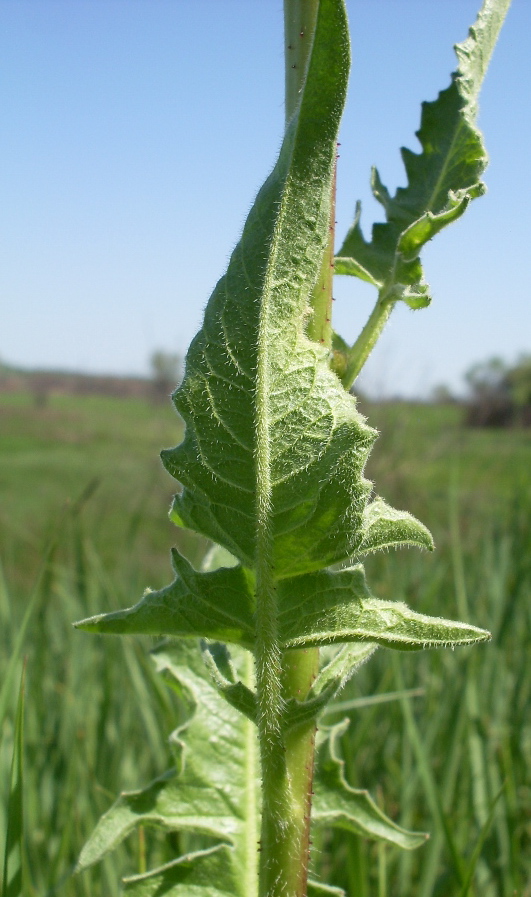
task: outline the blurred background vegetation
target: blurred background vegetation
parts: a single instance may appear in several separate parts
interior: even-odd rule
[[[433,532],[438,550],[431,556],[408,550],[380,555],[366,563],[372,590],[379,597],[406,601],[418,611],[463,619],[493,631],[492,643],[477,648],[403,655],[381,649],[344,691],[325,719],[327,724],[351,717],[341,745],[351,785],[369,788],[383,808],[402,825],[432,833],[427,845],[413,853],[362,843],[348,833],[335,833],[315,843],[315,872],[353,897],[531,897],[531,500],[530,357],[511,367],[489,361],[469,374],[469,399],[460,402],[440,391],[433,403],[361,402],[361,409],[381,432],[367,470],[381,496],[418,516]],[[175,485],[159,464],[158,451],[181,441],[182,427],[167,398],[180,369],[179,358],[154,360],[152,381],[58,375],[27,374],[6,369],[0,372],[0,808],[0,853],[5,840],[16,699],[22,659],[26,658],[24,825],[25,895],[118,895],[120,876],[171,859],[175,837],[148,830],[132,837],[100,867],[73,878],[71,873],[82,844],[120,790],[139,787],[165,770],[171,761],[166,738],[183,718],[184,706],[152,671],[149,639],[105,639],[73,631],[71,621],[136,602],[147,586],[158,588],[170,581],[169,548],[175,544],[198,564],[206,543],[174,528],[165,516]],[[470,409],[495,393],[511,403],[510,417],[483,420]]]

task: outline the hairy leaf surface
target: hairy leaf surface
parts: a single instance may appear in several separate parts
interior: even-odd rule
[[[323,266],[329,239],[337,136],[350,64],[344,0],[320,0],[308,69],[297,107],[288,125],[277,162],[257,196],[227,269],[209,300],[201,329],[188,350],[184,380],[172,399],[186,426],[183,443],[162,453],[164,465],[182,487],[173,504],[172,519],[215,543],[201,572],[174,551],[175,581],[163,590],[147,592],[135,607],[82,621],[80,628],[101,633],[140,633],[178,637],[178,641],[155,651],[155,662],[190,704],[190,719],[171,736],[176,767],[141,790],[123,794],[100,821],[79,859],[79,871],[98,861],[140,824],[185,833],[198,847],[162,867],[125,880],[125,891],[133,897],[257,897],[259,876],[261,893],[284,893],[295,841],[306,844],[309,803],[296,789],[309,789],[315,718],[352,673],[379,646],[409,650],[482,641],[490,634],[473,626],[421,615],[399,602],[380,601],[369,593],[360,559],[369,552],[395,546],[434,547],[429,531],[407,512],[395,510],[373,494],[363,471],[376,435],[330,365],[347,358],[346,345],[337,337],[331,350],[307,337],[313,292]],[[480,177],[487,160],[475,123],[477,93],[507,4],[487,1],[474,31],[458,50],[459,68],[449,89],[423,108],[419,155],[403,150],[409,185],[391,197],[374,171],[373,191],[386,210],[387,223],[374,226],[372,243],[365,242],[357,218],[337,259],[336,270],[369,279],[389,303],[401,297],[414,308],[429,302],[418,255],[425,242],[462,213],[471,199],[482,192]],[[366,792],[349,787],[335,746],[341,727],[334,727],[321,738],[322,756],[315,775],[314,823],[339,827],[410,849],[423,842],[425,836],[406,831],[385,817]],[[305,653],[312,663],[303,687],[288,671],[300,656],[294,650],[322,646],[330,659],[314,680],[319,652]],[[337,889],[311,882],[309,895],[340,894]],[[260,836],[264,861],[259,864],[257,847]],[[306,744],[295,739],[306,726]]]
[[[231,568],[222,568],[212,571],[198,573],[175,549],[172,553],[172,561],[176,577],[171,585],[157,591],[148,590],[138,604],[131,608],[93,617],[75,625],[88,631],[112,634],[128,634],[167,635],[196,638],[200,636],[211,639],[235,643],[252,648],[254,641],[255,630],[252,574],[239,565]]]
[[[144,874],[126,878],[124,882],[124,892],[130,897],[205,897],[238,897],[244,894],[241,888],[241,878],[239,870],[235,868],[233,851],[224,844],[204,851],[199,851],[182,857],[159,868]]]
[[[371,485],[362,474],[375,434],[357,410],[355,401],[331,370],[328,350],[305,336],[308,305],[320,267],[329,232],[331,181],[335,162],[336,138],[348,74],[348,38],[342,0],[322,0],[307,79],[297,112],[289,123],[277,164],[258,195],[228,268],[208,303],[203,324],[188,353],[184,381],[173,400],[186,423],[185,439],[177,448],[163,452],[164,465],[184,485],[172,509],[175,521],[207,535],[241,565],[198,574],[176,551],[173,558],[177,579],[165,590],[147,593],[136,608],[83,622],[82,627],[99,632],[139,632],[220,639],[253,649],[257,643],[255,613],[265,594],[275,616],[280,649],[372,638],[372,621],[367,634],[361,624],[362,601],[368,594],[355,574],[322,577],[323,568],[389,546],[411,545],[433,549],[430,532],[407,512],[394,510],[380,499],[370,500]],[[259,597],[258,571],[266,572],[267,586]],[[350,616],[344,608],[349,600],[352,604]]]
[[[426,841],[428,836],[422,833],[408,831],[395,824],[382,813],[366,791],[352,788],[346,781],[344,774],[344,762],[339,758],[336,741],[348,726],[348,719],[320,733],[324,743],[320,749],[320,760],[314,786],[315,793],[312,819],[315,824],[343,828],[352,832],[393,843],[404,849],[414,849]]]
[[[358,202],[354,223],[337,255],[336,273],[353,275],[373,284],[391,300],[402,299],[413,308],[425,307],[430,301],[429,289],[424,280],[419,254],[422,247],[444,227],[461,216],[472,199],[483,194],[485,189],[481,177],[488,161],[481,134],[476,125],[478,94],[510,0],[486,1],[466,41],[456,47],[458,67],[448,88],[440,93],[435,102],[423,103],[420,130],[416,133],[423,150],[418,154],[404,148],[401,152],[408,180],[407,187],[399,187],[393,198],[381,181],[377,169],[373,169],[371,183],[373,195],[385,207],[386,223],[373,225],[371,242],[365,241],[360,226],[361,207]]]
[[[278,625],[280,643],[283,649],[351,642],[373,642],[386,647],[404,650],[415,650],[451,645],[466,645],[491,638],[489,632],[470,625],[415,613],[402,602],[380,601],[369,593],[362,564],[339,572],[326,571],[316,572],[280,581],[277,588],[279,605]],[[240,566],[199,574],[181,557],[175,553],[174,560],[177,578],[171,586],[157,592],[150,592],[133,608],[91,618],[76,625],[89,631],[105,633],[187,636],[201,636],[235,643],[252,650],[256,641],[255,621],[253,616],[254,598],[252,576]],[[226,680],[227,697],[241,690],[235,682]],[[247,706],[245,694],[242,699],[235,695],[239,707]]]
[[[188,723],[173,734],[172,743],[177,767],[139,791],[122,794],[101,820],[81,853],[78,865],[80,871],[98,861],[141,823],[171,830],[195,832],[229,844],[231,850],[212,853],[181,861],[173,868],[156,871],[155,878],[135,879],[129,886],[133,893],[144,894],[186,893],[186,891],[149,890],[156,882],[172,888],[200,880],[212,866],[224,866],[223,882],[237,882],[237,890],[204,891],[205,896],[229,893],[233,897],[254,897],[257,884],[257,845],[259,837],[259,767],[255,726],[221,698],[209,677],[196,643],[183,641],[171,646],[164,646],[153,653],[157,668],[189,695],[192,715]]]
[[[236,556],[246,568],[255,569],[264,539],[270,544],[276,579],[318,570],[354,555],[361,548],[366,526],[365,512],[371,488],[362,471],[376,435],[357,411],[355,402],[330,369],[328,349],[307,339],[305,331],[311,293],[317,278],[329,232],[331,184],[335,161],[337,132],[346,90],[348,71],[348,39],[342,2],[323,0],[308,74],[300,105],[287,129],[278,162],[257,197],[225,276],[220,280],[208,304],[203,325],[188,351],[184,380],[173,401],[186,423],[185,440],[175,449],[163,452],[163,464],[184,487],[174,503],[173,520],[208,536]],[[405,542],[425,546],[432,543],[424,528],[409,517]],[[404,542],[404,526],[397,520],[389,523],[386,544]]]

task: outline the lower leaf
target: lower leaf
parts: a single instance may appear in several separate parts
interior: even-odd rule
[[[157,648],[153,653],[157,667],[179,691],[188,694],[192,713],[187,723],[172,735],[176,767],[141,790],[122,794],[102,818],[80,855],[77,872],[99,861],[139,825],[191,833],[212,839],[212,847],[177,859],[153,871],[128,878],[124,883],[126,893],[136,897],[192,897],[257,897],[258,877],[258,848],[260,813],[258,783],[260,778],[256,726],[227,702],[203,661],[198,645],[186,640]],[[425,836],[402,829],[383,814],[365,791],[349,787],[334,745],[345,724],[338,725],[319,733],[319,756],[314,783],[315,793],[311,819],[318,825],[332,825],[410,849],[424,842]],[[315,682],[312,698],[315,702],[325,692],[335,693],[345,677],[374,651],[374,645],[347,646],[329,660]],[[204,648],[230,688],[239,675],[245,688],[252,685],[251,655],[238,648],[231,658],[223,645],[209,645]],[[308,895],[340,895],[342,891],[312,882]]]
[[[403,829],[383,814],[371,798],[367,791],[353,788],[346,782],[344,774],[344,762],[338,757],[336,743],[338,738],[349,725],[346,720],[330,728],[321,730],[321,738],[324,742],[320,749],[320,758],[314,782],[314,800],[311,820],[316,824],[345,829],[359,835],[389,842],[407,850],[415,849],[426,842],[428,835]]]
[[[184,689],[190,699],[191,713],[190,720],[173,734],[172,741],[176,757],[177,767],[139,791],[122,794],[101,819],[82,852],[76,870],[81,871],[99,860],[119,843],[139,824],[153,825],[169,831],[184,831],[208,836],[217,842],[217,850],[180,860],[154,873],[154,877],[142,876],[131,879],[132,894],[189,894],[195,892],[167,889],[191,886],[185,875],[201,877],[208,864],[221,864],[225,870],[222,881],[229,883],[232,890],[204,891],[205,895],[230,895],[234,897],[256,897],[259,827],[259,784],[260,776],[255,726],[227,703],[219,694],[206,669],[197,644],[184,641],[162,646],[153,653],[156,665],[180,690]],[[250,658],[241,654],[244,668]],[[219,842],[229,843],[222,851]]]
[[[148,873],[127,878],[123,881],[125,893],[131,897],[191,897],[192,893],[198,897],[233,897],[242,893],[238,873],[234,866],[231,848],[223,845],[182,857]]]

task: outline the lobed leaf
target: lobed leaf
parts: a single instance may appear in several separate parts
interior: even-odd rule
[[[238,888],[228,892],[233,897],[252,897],[256,889],[257,846],[259,835],[259,771],[255,726],[221,699],[209,678],[197,645],[183,641],[156,649],[154,656],[157,667],[189,695],[192,714],[188,722],[173,734],[172,743],[176,757],[176,767],[140,791],[124,793],[100,820],[79,858],[77,870],[81,871],[101,859],[141,823],[166,829],[199,833],[230,845],[230,850],[200,854],[193,858],[184,858],[183,865],[156,871],[153,879],[143,876],[132,880],[132,892],[166,894],[163,890],[153,892],[149,889],[160,874],[165,885],[170,881],[171,887],[186,881],[186,876],[201,877],[209,864],[220,864],[227,868],[224,879],[238,882]]]
[[[460,217],[471,201],[486,191],[481,179],[488,161],[481,134],[476,125],[478,94],[510,0],[486,0],[475,24],[470,30],[467,41],[455,47],[459,65],[447,89],[441,92],[436,101],[422,104],[421,126],[416,135],[421,145],[421,152],[417,154],[405,148],[401,150],[408,181],[407,186],[398,188],[393,198],[382,183],[377,170],[373,169],[371,183],[373,194],[385,209],[386,223],[373,225],[372,241],[365,241],[360,226],[361,207],[358,202],[354,223],[338,252],[336,273],[353,275],[373,284],[391,301],[402,299],[412,308],[425,307],[430,301],[429,288],[425,282],[419,256],[422,247],[443,228]]]
[[[201,636],[251,647],[254,640],[253,595],[251,574],[239,565],[231,568],[222,567],[212,571],[198,573],[177,551],[172,550],[172,563],[176,577],[171,585],[157,591],[147,590],[140,602],[131,608],[106,614],[97,615],[75,624],[77,628],[87,631],[109,634],[128,634],[167,635],[196,638]]]
[[[344,774],[344,762],[339,758],[336,741],[348,726],[348,719],[321,732],[320,758],[314,782],[314,796],[312,814],[313,824],[338,827],[360,835],[386,841],[408,850],[417,848],[428,840],[426,834],[405,830],[386,817],[373,801],[367,791],[353,788],[346,782]]]
[[[418,614],[400,602],[380,601],[369,593],[362,564],[342,571],[321,571],[279,581],[277,589],[279,640],[283,649],[341,643],[366,641],[401,650],[414,650],[452,645],[466,645],[491,638],[489,633],[471,625]],[[171,586],[157,592],[148,592],[134,608],[94,617],[76,624],[80,628],[98,633],[165,635],[195,638],[199,636],[228,641],[252,650],[256,639],[254,612],[253,576],[242,567],[223,568],[207,573],[197,573],[186,560],[174,552],[174,563],[178,576]],[[206,656],[217,685],[230,703],[251,718],[255,718],[254,696],[246,686],[217,669],[215,658]],[[382,526],[377,521],[374,528],[380,536],[387,531],[385,517]]]
[[[132,876],[124,880],[124,892],[131,897],[192,897],[232,897],[243,896],[240,877],[234,865],[231,849],[223,845],[184,856],[159,868],[141,875]]]
[[[250,570],[258,569],[261,546],[269,542],[276,579],[298,576],[348,559],[361,551],[371,486],[362,473],[376,434],[357,410],[355,401],[331,370],[328,349],[308,339],[305,331],[312,293],[328,239],[337,132],[346,91],[348,71],[348,42],[343,3],[327,0],[321,6],[308,73],[299,107],[287,128],[278,162],[257,196],[227,270],[209,300],[202,327],[189,348],[183,382],[173,397],[175,405],[186,424],[185,439],[177,448],[161,453],[165,467],[184,486],[174,503],[172,514],[175,523],[198,531],[226,549]],[[425,530],[410,523],[406,542],[425,545],[430,541]],[[403,541],[399,526],[390,526],[389,539],[394,543]]]
[[[370,502],[371,485],[362,474],[375,435],[330,367],[329,351],[306,337],[308,307],[329,235],[330,198],[338,127],[345,96],[348,67],[348,38],[342,0],[322,0],[307,77],[298,109],[288,125],[277,164],[258,195],[227,270],[208,303],[202,328],[189,349],[183,382],[173,399],[186,424],[185,439],[177,448],[163,452],[164,465],[183,484],[172,511],[175,521],[209,536],[225,554],[224,567],[198,573],[175,551],[172,558],[177,579],[167,588],[146,593],[136,607],[83,621],[79,626],[93,632],[158,634],[226,641],[252,649],[256,648],[255,611],[265,595],[279,633],[279,649],[367,639],[361,612],[367,592],[362,573],[323,574],[325,568],[388,546],[411,545],[431,549],[434,545],[427,529],[406,512],[394,510],[379,498]],[[217,686],[242,709],[252,710],[249,695],[236,683],[223,684],[218,676]],[[267,569],[267,585],[260,599],[256,585],[256,573]]]
[[[208,897],[256,897],[256,868],[259,831],[258,754],[255,726],[224,700],[211,680],[196,645],[183,641],[157,648],[153,655],[158,668],[169,681],[190,697],[191,717],[171,736],[177,766],[141,790],[123,793],[101,819],[82,852],[77,865],[78,873],[99,861],[139,825],[150,825],[169,831],[184,831],[210,837],[214,842],[211,848],[180,857],[160,868],[124,879],[124,889],[132,897],[179,897],[193,893]],[[335,741],[345,726],[341,724],[320,733],[319,749],[321,757],[315,776],[315,797],[312,817],[318,825],[332,824],[410,848],[419,843],[419,836],[405,831],[386,818],[365,791],[353,789],[345,782],[342,763],[336,756]],[[219,668],[225,669],[233,663],[220,647]],[[310,894],[337,893],[313,882]]]
[[[358,566],[338,572],[325,571],[292,580],[279,588],[281,609],[279,618],[283,642],[286,647],[306,647],[313,645],[366,641],[401,650],[415,650],[445,646],[467,645],[477,641],[484,641],[490,638],[489,632],[464,623],[418,614],[401,602],[383,601],[372,597],[367,586],[363,566]]]

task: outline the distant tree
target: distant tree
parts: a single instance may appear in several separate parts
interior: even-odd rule
[[[178,353],[171,353],[161,350],[157,350],[151,355],[150,362],[152,377],[153,395],[157,401],[162,401],[168,397],[180,383],[182,376],[182,356]]]
[[[506,375],[507,382],[515,408],[516,417],[518,422],[522,425],[527,426],[531,426],[531,354],[521,355],[514,367],[509,370]]]
[[[511,368],[501,359],[496,357],[475,365],[467,372],[466,377],[470,393],[470,399],[467,405],[467,414],[466,421],[470,426],[502,427],[517,424],[531,426],[531,355],[523,355]]]

